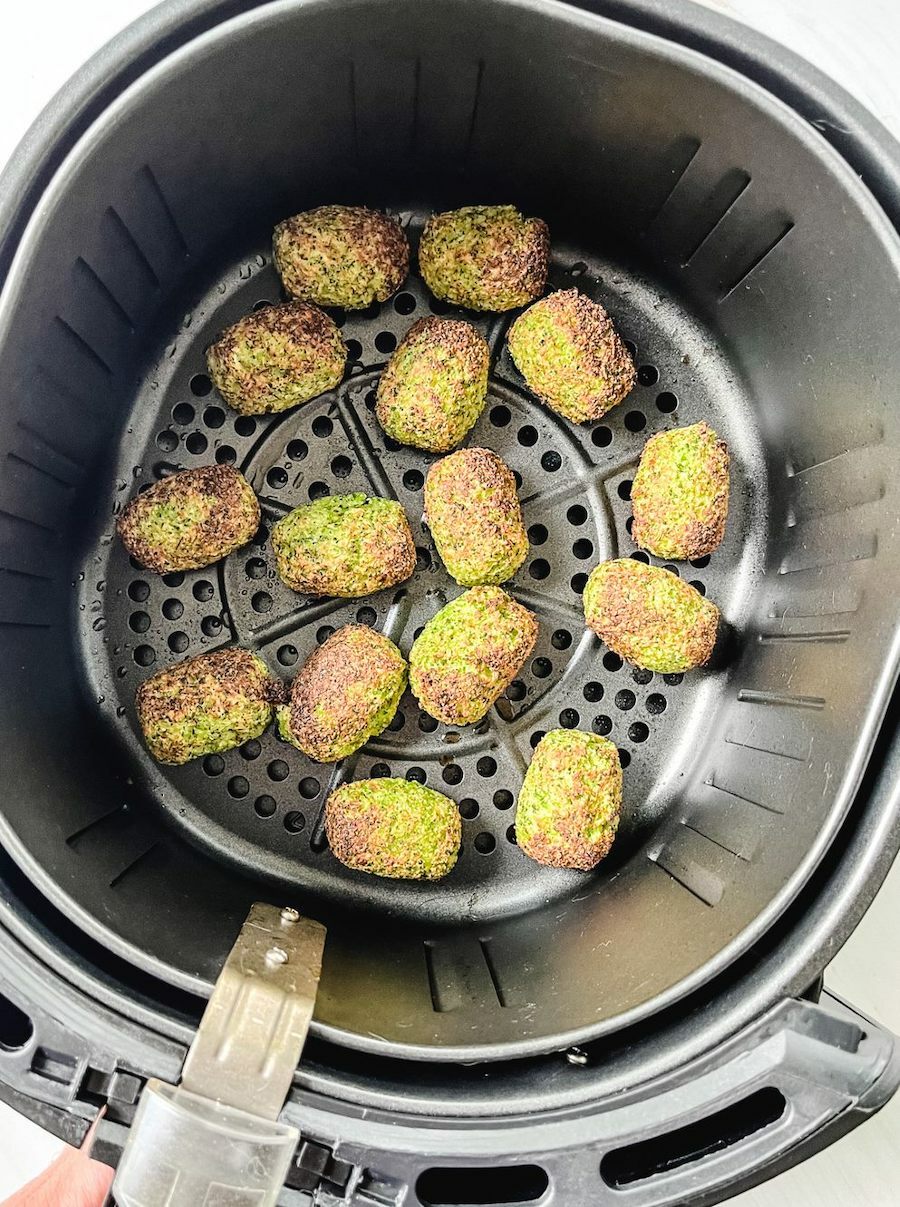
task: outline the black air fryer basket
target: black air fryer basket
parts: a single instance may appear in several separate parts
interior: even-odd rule
[[[211,986],[253,900],[290,905],[329,926],[314,1028],[283,1116],[303,1132],[283,1203],[453,1204],[543,1201],[549,1181],[557,1203],[713,1203],[814,1151],[882,1105],[900,1080],[894,1037],[818,992],[820,973],[874,896],[900,841],[897,748],[885,718],[898,667],[899,153],[884,131],[826,79],[761,38],[685,3],[560,4],[549,0],[172,1],[131,28],[84,69],[35,126],[4,175],[0,221],[0,729],[4,797],[0,823],[0,1094],[57,1133],[75,1140],[103,1105],[99,1155],[116,1160],[146,1078],[175,1079]],[[467,442],[495,449],[516,472],[532,551],[510,588],[542,623],[535,654],[483,724],[455,731],[426,717],[408,694],[390,729],[336,769],[314,764],[272,735],[178,769],[154,765],[136,734],[133,693],[145,676],[188,655],[236,643],[254,649],[284,678],[341,623],[377,626],[403,647],[455,591],[420,520],[426,455],[387,440],[372,414],[377,375],[409,324],[428,313],[458,313],[434,301],[414,273],[390,302],[338,318],[351,356],[341,387],[284,416],[240,418],[211,389],[203,351],[225,324],[281,294],[268,243],[277,219],[326,201],[377,205],[400,217],[414,247],[426,214],[461,203],[510,201],[550,222],[553,287],[577,286],[607,306],[636,355],[639,383],[627,400],[593,427],[564,423],[530,396],[504,348],[507,317],[476,317],[494,352],[488,406]],[[713,556],[676,569],[722,608],[727,630],[712,666],[686,677],[632,670],[583,629],[581,588],[598,560],[631,554],[629,486],[643,444],[652,432],[706,418],[732,449],[732,505],[725,542]],[[591,876],[538,868],[514,846],[514,800],[538,737],[561,725],[611,736],[625,766],[624,822],[611,857]],[[352,602],[296,597],[275,576],[268,527],[296,503],[351,489],[400,499],[418,542],[417,574],[404,587]],[[464,816],[461,862],[445,884],[399,884],[349,873],[330,854],[321,824],[325,796],[342,778],[401,775],[449,793]],[[213,463],[237,464],[260,494],[265,522],[251,546],[211,569],[157,578],[134,565],[113,535],[116,513],[139,488],[179,468]]]

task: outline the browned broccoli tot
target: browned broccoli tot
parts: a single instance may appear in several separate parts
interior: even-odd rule
[[[518,673],[535,645],[538,626],[533,614],[497,586],[479,586],[469,590],[448,604],[431,619],[414,643],[410,653],[410,685],[422,708],[434,717],[448,724],[463,725],[479,721]]]
[[[290,295],[325,306],[361,309],[390,297],[403,282],[408,272],[409,250],[406,237],[398,222],[384,213],[357,206],[326,205],[292,216],[276,226],[273,239],[274,260],[285,288]]]
[[[337,859],[352,869],[390,878],[436,880],[448,875],[457,861],[461,835],[461,817],[454,802],[442,794],[407,780],[380,778],[343,784],[332,793],[326,804],[325,827],[330,847]]]
[[[280,734],[314,760],[327,763],[346,758],[362,746],[368,739],[381,733],[392,720],[407,682],[407,665],[398,648],[385,636],[364,625],[350,624],[338,629],[307,660],[293,682],[289,703],[278,709],[278,721]]]
[[[553,867],[590,870],[610,851],[618,825],[622,794],[622,773],[618,750],[612,742],[602,737],[576,730],[557,729],[546,734],[536,747],[519,795],[516,818],[516,839],[520,848],[537,862]]]
[[[199,655],[154,674],[139,687],[136,698],[138,720],[148,748],[155,759],[165,764],[182,764],[197,757],[224,752],[260,736],[273,718],[274,706],[283,699],[283,683],[272,678],[262,660],[250,651],[234,648]]]
[[[624,399],[634,385],[636,374],[631,357],[604,308],[575,289],[554,292],[537,302],[516,319],[508,335],[508,345],[511,356],[530,389],[552,409],[571,421],[579,423],[596,420]]]
[[[331,389],[341,381],[348,354],[339,331],[332,319],[316,306],[296,301],[266,307],[248,315],[229,327],[207,351],[207,362],[211,379],[227,403],[238,412],[251,415],[284,411]]]
[[[180,471],[155,484],[132,500],[124,509],[117,522],[118,535],[129,553],[145,568],[161,574],[200,568],[210,565],[249,542],[259,527],[260,507],[252,488],[240,472],[228,465],[215,465]]]
[[[635,543],[661,558],[690,560],[709,555],[718,547],[724,537],[729,495],[729,456],[727,446],[705,422],[656,434],[646,442],[632,487],[631,495],[634,518],[632,536]]]
[[[296,508],[276,523],[272,530],[272,543],[279,575],[290,589],[311,594],[355,598],[398,584],[412,574],[415,567],[415,546],[406,516],[400,504],[391,500],[354,493],[323,498]]]
[[[511,578],[527,556],[529,545],[516,492],[515,478],[504,461],[492,451],[481,448],[465,448],[454,453],[433,465],[427,475],[424,491],[425,517],[441,558],[452,577],[463,586],[501,583]]]
[[[443,452],[455,447],[465,436],[478,419],[486,402],[489,360],[488,344],[470,324],[460,320],[429,317],[413,323],[394,352],[378,383],[376,414],[386,433],[400,443],[433,452]]]
[[[546,224],[539,218],[525,218],[513,205],[472,206],[433,215],[426,224],[419,245],[419,267],[426,284],[435,296],[456,305],[480,311],[505,311],[528,304],[543,293],[548,273],[549,232]]]
[[[587,623],[613,651],[636,666],[660,673],[679,673],[701,666],[709,660],[715,644],[719,619],[719,609],[693,587],[669,571],[628,558],[605,561],[592,571],[584,590],[583,599]]]

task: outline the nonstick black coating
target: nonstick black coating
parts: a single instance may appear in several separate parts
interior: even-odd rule
[[[20,250],[4,294],[1,498],[3,741],[14,789],[4,811],[2,838],[37,886],[115,951],[176,985],[204,990],[253,897],[284,899],[330,923],[331,936],[317,1019],[320,1033],[357,1045],[436,1059],[510,1055],[554,1046],[646,1015],[725,965],[779,914],[826,849],[861,772],[895,672],[895,490],[897,347],[883,327],[897,297],[896,239],[855,180],[815,134],[749,85],[688,53],[560,6],[506,4],[422,6],[376,2],[361,6],[272,6],[216,30],[147,78],[107,114],[59,175]],[[534,550],[512,588],[541,618],[540,649],[484,733],[421,729],[417,708],[405,700],[402,727],[369,744],[353,774],[422,772],[467,812],[460,868],[441,886],[396,885],[348,874],[324,848],[317,820],[329,781],[276,738],[176,772],[152,765],[133,730],[133,687],[155,668],[234,639],[256,646],[286,678],[324,630],[369,607],[404,647],[451,587],[417,521],[426,457],[386,446],[365,401],[392,343],[430,304],[414,279],[376,314],[347,317],[343,335],[359,345],[346,387],[277,421],[236,420],[203,380],[203,349],[223,325],[277,292],[265,241],[277,217],[332,199],[394,206],[415,228],[425,210],[465,201],[513,200],[551,222],[557,284],[578,283],[604,301],[635,345],[644,383],[603,424],[577,430],[536,405],[496,345],[491,402],[470,440],[497,449],[519,473]],[[421,565],[405,595],[304,608],[272,578],[266,544],[171,584],[135,570],[112,537],[115,510],[145,481],[219,454],[246,468],[270,516],[322,489],[395,492],[417,529]],[[733,447],[733,504],[726,543],[705,567],[678,567],[722,606],[727,623],[714,666],[676,683],[637,681],[580,628],[578,578],[603,556],[631,552],[626,481],[648,433],[705,417]],[[507,839],[514,796],[536,731],[567,723],[607,729],[627,755],[625,824],[615,853],[593,878],[552,872],[529,863]],[[474,32],[471,53],[457,44],[461,20]]]

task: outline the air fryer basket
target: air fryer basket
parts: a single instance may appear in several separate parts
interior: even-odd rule
[[[891,495],[898,349],[882,333],[897,287],[897,240],[845,165],[778,103],[685,52],[568,11],[505,4],[448,75],[447,50],[467,8],[391,5],[273,5],[206,35],[150,72],[104,115],[61,170],[22,242],[5,297],[3,530],[4,747],[16,790],[4,813],[7,844],[37,883],[105,944],[177,986],[197,989],[212,978],[251,899],[274,892],[329,923],[330,945],[318,1014],[320,1032],[368,1046],[415,1049],[439,1058],[548,1048],[651,1012],[734,957],[781,911],[827,848],[861,770],[895,670],[895,609],[882,584],[897,572]],[[542,620],[536,656],[484,726],[457,733],[431,724],[408,697],[395,727],[331,775],[273,737],[174,771],[154,766],[135,735],[132,695],[140,678],[178,658],[234,640],[255,647],[285,676],[334,626],[354,618],[385,628],[405,649],[451,588],[419,519],[425,456],[388,445],[370,413],[372,385],[398,336],[430,303],[413,276],[397,299],[341,321],[352,353],[347,381],[333,394],[277,419],[236,417],[210,392],[202,352],[223,324],[279,293],[266,245],[276,218],[328,198],[390,205],[415,234],[428,207],[510,197],[551,222],[555,284],[576,283],[605,301],[637,350],[641,384],[629,400],[593,429],[561,423],[531,399],[502,352],[504,321],[484,322],[496,350],[489,408],[470,439],[497,449],[518,473],[534,550],[511,588]],[[263,527],[252,548],[212,570],[157,580],[132,567],[112,533],[116,513],[134,490],[177,466],[235,461],[263,497],[267,521],[319,493],[357,488],[400,497],[419,533],[419,572],[404,588],[355,603],[300,600],[276,582]],[[579,590],[599,559],[634,551],[627,530],[629,476],[648,433],[705,416],[734,448],[735,481],[727,541],[706,566],[681,569],[716,599],[733,631],[716,665],[681,682],[629,671],[582,629]],[[610,732],[625,754],[625,826],[615,854],[593,878],[536,868],[510,843],[510,807],[537,733],[560,723]],[[320,817],[326,791],[341,775],[416,775],[458,798],[466,820],[462,863],[445,885],[396,885],[347,873],[326,850]]]
[[[720,995],[726,970],[746,970],[782,914],[819,883],[866,769],[897,672],[897,411],[900,353],[892,333],[900,273],[897,233],[852,169],[796,112],[744,76],[674,41],[563,4],[506,0],[279,2],[232,15],[230,6],[183,5],[180,41],[157,38],[43,185],[10,266],[0,305],[0,733],[7,790],[0,825],[10,884],[51,904],[56,950],[106,951],[103,977],[131,987],[135,1011],[161,996],[182,1021],[208,989],[253,899],[280,900],[328,923],[329,941],[314,1031],[330,1054],[320,1087],[345,1079],[356,1102],[394,1090],[409,1110],[435,1111],[421,1087],[445,1085],[436,1071],[401,1092],[400,1060],[508,1060],[663,1022],[686,994]],[[495,448],[517,472],[532,552],[509,589],[541,619],[539,648],[484,724],[456,731],[430,721],[407,695],[391,729],[337,769],[314,765],[270,733],[238,750],[175,769],[154,765],[135,732],[133,693],[144,676],[185,656],[234,642],[254,648],[285,678],[332,629],[353,619],[380,627],[408,650],[417,628],[455,592],[421,523],[421,483],[431,458],[386,440],[371,411],[377,373],[411,321],[441,308],[413,273],[395,299],[339,320],[352,357],[339,389],[282,417],[236,417],[205,377],[204,349],[223,325],[280,293],[267,242],[277,218],[324,201],[371,203],[397,214],[415,244],[426,213],[470,201],[513,201],[551,224],[554,287],[577,285],[606,304],[636,351],[640,385],[600,425],[573,427],[531,398],[504,350],[505,318],[476,317],[493,350],[489,405],[467,442]],[[683,678],[632,671],[583,630],[579,596],[588,570],[604,557],[630,555],[628,485],[649,434],[703,418],[728,440],[733,456],[732,509],[725,543],[708,561],[676,568],[718,603],[727,623],[711,667]],[[537,868],[513,844],[514,799],[537,735],[560,724],[612,735],[625,763],[625,819],[614,853],[591,877]],[[297,502],[352,488],[399,498],[417,535],[418,571],[404,587],[354,602],[297,598],[274,576],[267,527]],[[458,799],[464,819],[462,860],[444,884],[398,885],[348,873],[329,854],[320,821],[325,795],[342,777],[389,774],[419,779]],[[265,521],[252,546],[212,569],[158,579],[133,565],[113,536],[116,513],[140,487],[178,468],[217,461],[238,464],[261,496]],[[542,1087],[561,1104],[569,1092],[556,1073]],[[480,1073],[460,1096],[476,1114]]]

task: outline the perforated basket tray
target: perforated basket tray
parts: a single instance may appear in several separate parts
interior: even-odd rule
[[[628,784],[626,816],[615,865],[621,863],[652,820],[654,790],[688,720],[690,692],[681,675],[657,675],[625,666],[585,628],[580,594],[589,571],[600,559],[627,554],[650,561],[630,540],[629,483],[645,438],[654,431],[704,417],[737,445],[734,497],[727,542],[712,561],[668,566],[734,614],[740,607],[734,571],[752,560],[762,546],[762,508],[749,500],[744,477],[759,451],[748,428],[725,416],[742,411],[723,368],[703,356],[701,334],[670,306],[664,324],[649,322],[647,287],[560,247],[554,263],[554,285],[574,284],[609,304],[639,361],[639,386],[603,424],[579,427],[559,418],[529,395],[504,349],[508,318],[468,315],[491,342],[493,364],[488,406],[466,443],[493,448],[511,465],[519,487],[532,553],[509,587],[540,619],[540,635],[531,659],[483,723],[460,730],[437,723],[407,693],[388,731],[334,768],[313,763],[274,734],[181,768],[156,770],[184,799],[174,811],[180,824],[263,875],[277,874],[336,901],[354,901],[362,889],[370,906],[446,924],[533,908],[584,883],[580,874],[545,873],[509,846],[514,843],[513,806],[532,748],[549,727],[581,727],[617,741]],[[144,421],[121,451],[114,513],[136,488],[185,467],[216,462],[238,465],[260,496],[265,519],[251,546],[209,570],[157,577],[139,570],[110,537],[109,520],[83,568],[88,633],[101,632],[102,659],[90,659],[101,705],[130,723],[126,740],[151,772],[136,732],[133,702],[137,682],[180,657],[234,643],[260,651],[275,673],[289,680],[301,661],[339,626],[353,621],[378,627],[407,651],[426,620],[461,590],[445,572],[421,517],[424,474],[434,458],[386,438],[372,413],[378,372],[406,329],[422,314],[450,312],[413,275],[392,301],[338,318],[351,355],[347,378],[337,390],[279,418],[236,416],[212,391],[202,352],[221,327],[252,307],[281,298],[280,283],[264,251],[233,267],[188,316],[136,407]],[[268,536],[270,524],[298,503],[350,490],[396,498],[408,514],[417,544],[417,572],[401,587],[356,601],[301,596],[285,587],[277,576]],[[348,874],[329,854],[321,819],[326,794],[344,778],[401,775],[452,794],[465,818],[463,857],[455,874],[441,886],[404,885]],[[715,674],[714,668],[693,676],[697,688]],[[415,234],[421,217],[402,213]]]

